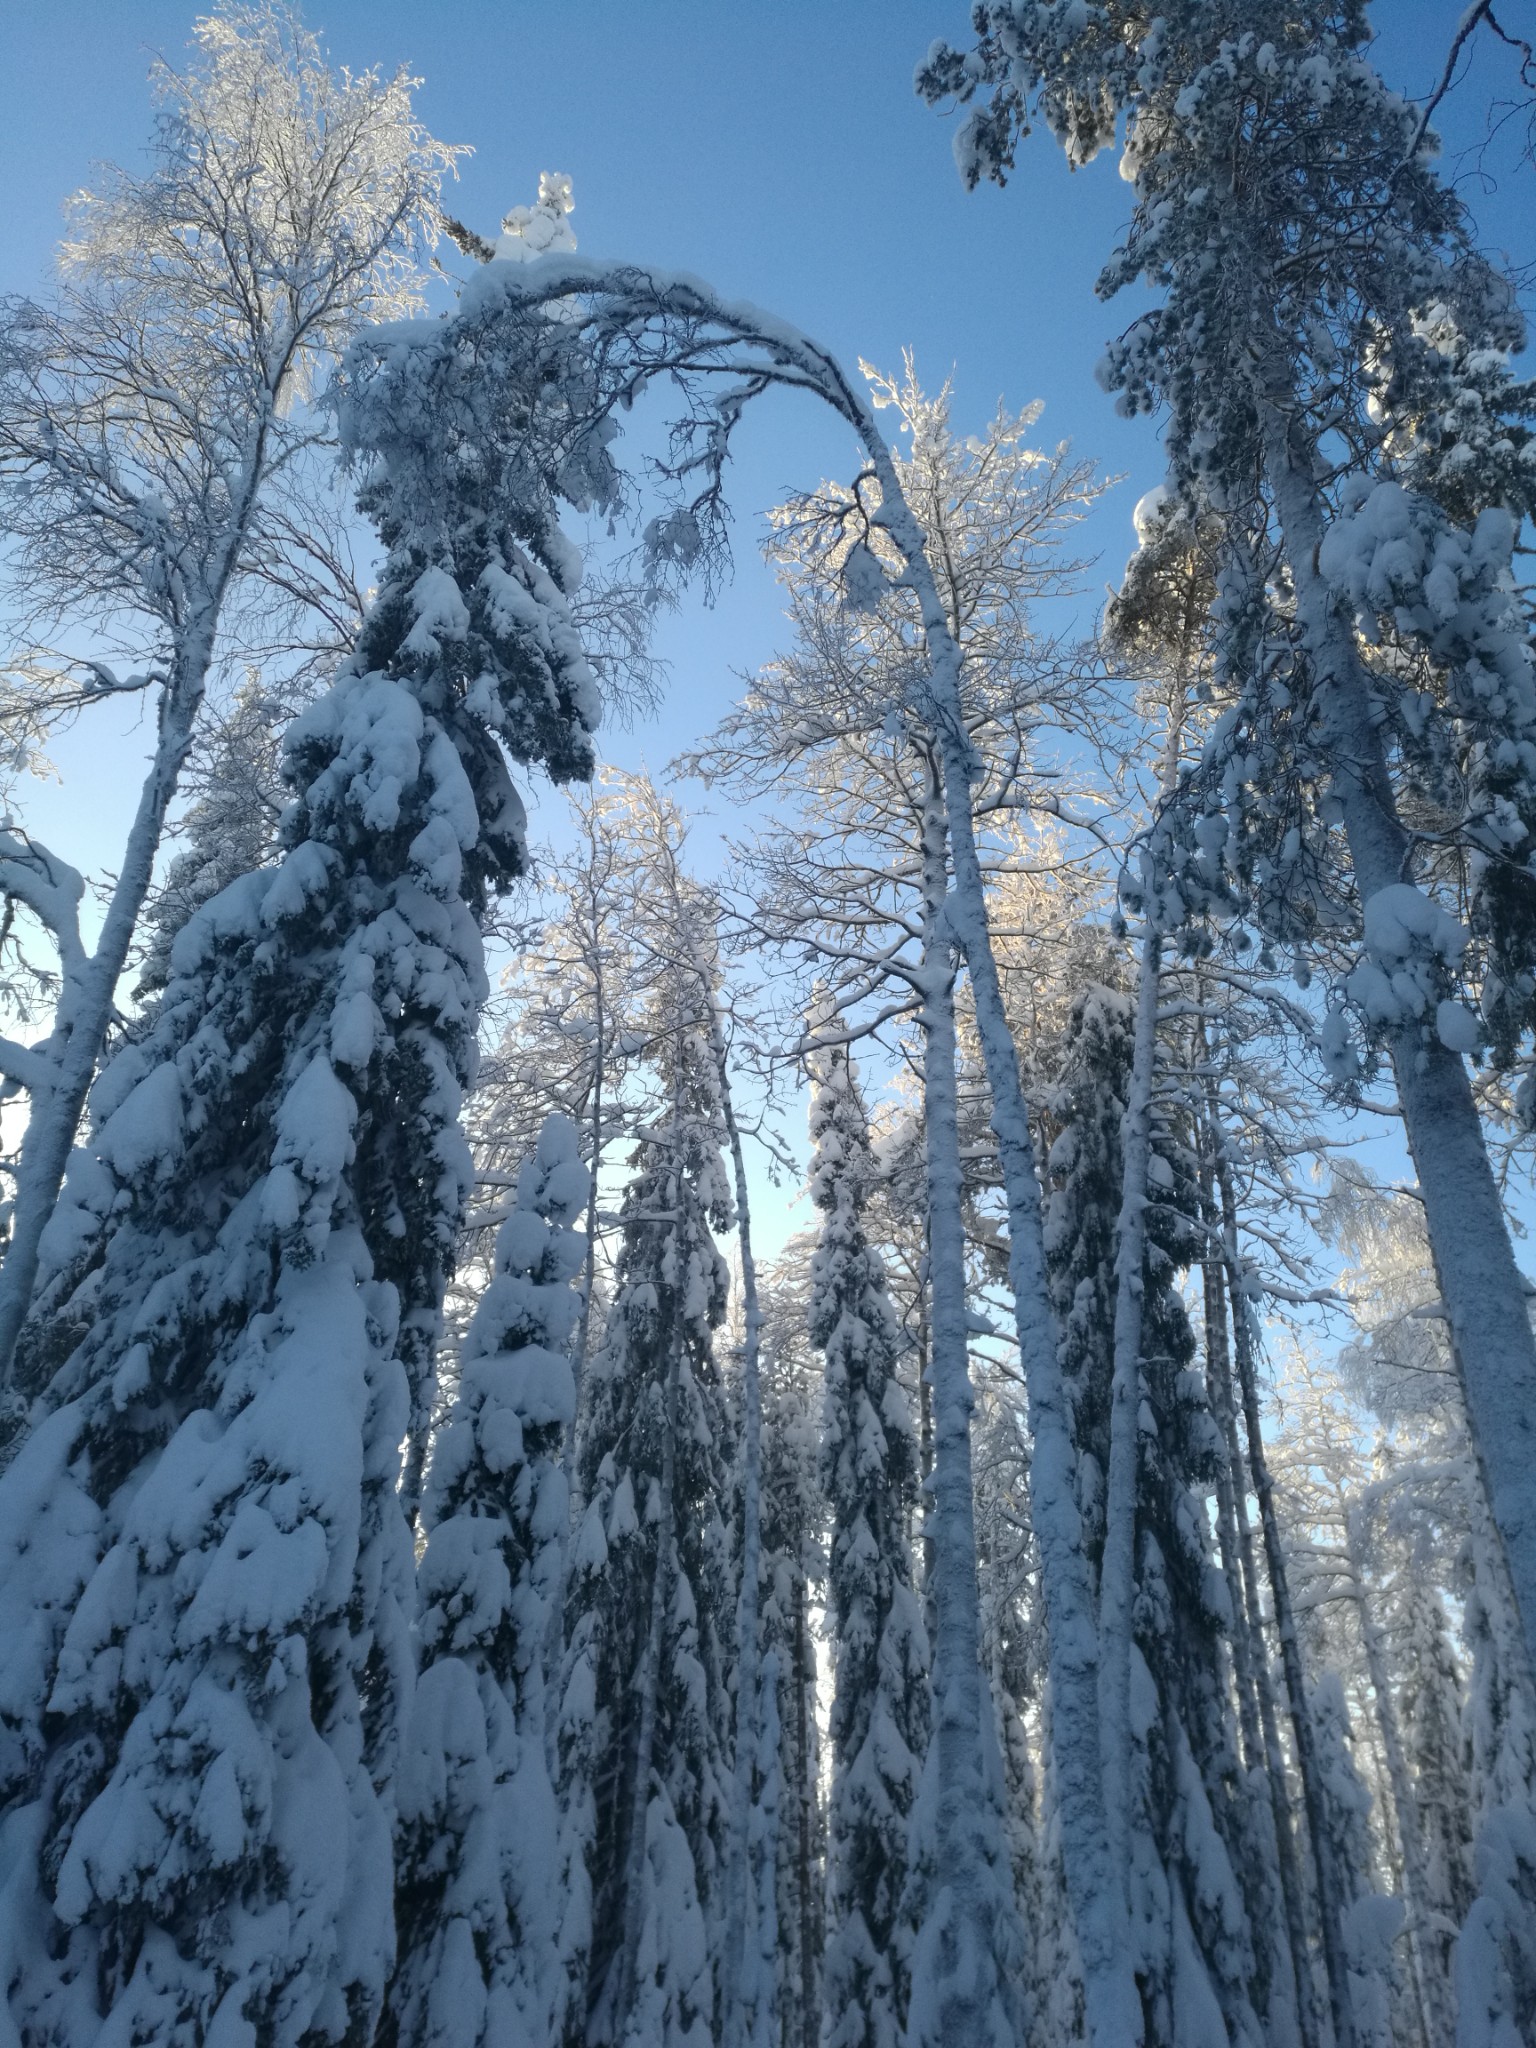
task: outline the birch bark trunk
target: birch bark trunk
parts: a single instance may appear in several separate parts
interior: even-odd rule
[[[69,1015],[66,1041],[58,1049],[56,1073],[42,1100],[34,1100],[20,1149],[11,1242],[0,1270],[0,1391],[10,1393],[16,1346],[36,1285],[42,1237],[54,1210],[112,1020],[115,994],[150,885],[166,815],[189,749],[212,658],[212,619],[186,648],[161,701],[155,755],[139,799],[117,879],[96,946],[82,968]]]
[[[971,983],[1009,1221],[1009,1275],[1032,1434],[1031,1514],[1039,1547],[1053,1713],[1053,1756],[1066,1881],[1084,1974],[1085,2006],[1093,2048],[1132,2048],[1142,2040],[1142,2015],[1131,1961],[1122,1886],[1110,1854],[1099,1737],[1097,1612],[1075,1488],[1076,1459],[1047,1283],[1041,1197],[1026,1100],[993,952],[970,794],[975,764],[965,725],[960,685],[961,657],[926,558],[923,537],[868,408],[842,380],[839,405],[858,428],[883,496],[879,519],[896,544],[920,607],[929,661],[924,697],[940,753],[942,796],[952,869],[947,923],[963,950]]]
[[[1218,1536],[1233,1617],[1232,1654],[1248,1782],[1263,1781],[1262,1802],[1255,1796],[1255,1810],[1267,1853],[1273,1858],[1270,1889],[1283,1906],[1283,1922],[1271,1930],[1276,1972],[1289,1978],[1300,2048],[1320,2048],[1320,2029],[1308,1970],[1305,1905],[1261,1632],[1255,1563],[1246,1510],[1247,1479],[1236,1427],[1219,1214],[1214,1201],[1213,1170],[1208,1156],[1202,1163],[1208,1228],[1213,1241],[1203,1265],[1208,1387],[1213,1412],[1227,1453],[1218,1481]]]
[[[932,2001],[933,2033],[909,2029],[911,2040],[995,2042],[1000,2018],[1021,2048],[1026,2038],[1015,1975],[1023,1944],[1012,1917],[1011,1882],[1001,1817],[985,1768],[978,1574],[970,1427],[974,1399],[970,1383],[952,964],[947,909],[945,830],[938,766],[934,762],[923,824],[924,953],[921,1020],[924,1040],[923,1094],[929,1221],[931,1365],[934,1425],[930,1596],[935,1623],[932,1670],[936,1794],[934,1899],[926,1902],[925,1924],[938,1932],[939,1988]],[[918,1982],[924,1932],[920,1928],[914,1968],[913,2004],[927,1991]]]

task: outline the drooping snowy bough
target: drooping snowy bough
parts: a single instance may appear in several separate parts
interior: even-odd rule
[[[606,374],[626,373],[634,396],[654,378],[669,377],[688,394],[663,472],[685,499],[647,529],[653,555],[684,570],[707,564],[721,540],[723,473],[731,432],[748,402],[771,387],[803,389],[833,407],[855,429],[869,465],[850,498],[847,582],[851,602],[866,602],[877,580],[893,577],[912,592],[920,615],[926,660],[912,679],[913,708],[934,734],[941,782],[936,795],[949,879],[940,949],[959,947],[970,977],[1009,1214],[1010,1277],[1034,1439],[1030,1502],[1041,1550],[1065,1872],[1083,1961],[1089,2027],[1096,2044],[1135,2041],[1141,2030],[1118,1886],[1112,1872],[1100,1769],[1095,1605],[1072,1478],[1073,1455],[1046,1280],[1040,1190],[1016,1047],[1008,1027],[991,939],[970,797],[974,760],[961,699],[960,654],[898,472],[865,398],[829,354],[795,329],[750,306],[724,302],[696,279],[553,255],[521,269],[509,286],[526,307],[556,306],[585,333]],[[940,1755],[938,1809],[958,1823],[950,1843],[955,1884],[934,1895],[952,1933],[929,1989],[929,2008],[953,2034],[990,2027],[987,1985],[1007,1982],[1012,1965],[993,1913],[993,1866],[1003,1860],[1000,1818],[976,1803],[985,1776],[975,1761],[985,1741],[978,1688],[969,1683],[979,1647],[974,1523],[958,1514],[934,1526],[935,1569],[963,1601],[935,1658],[935,1689],[945,1689],[958,1720]],[[957,1445],[968,1436],[969,1394],[961,1388],[955,1405]],[[876,534],[896,565],[887,569],[868,542]]]

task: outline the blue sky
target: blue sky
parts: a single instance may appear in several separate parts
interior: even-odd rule
[[[691,270],[798,323],[843,356],[894,368],[908,346],[929,385],[954,372],[956,424],[978,426],[997,404],[1044,400],[1041,438],[1067,438],[1126,480],[1093,514],[1087,548],[1100,556],[1083,622],[1130,549],[1130,507],[1162,474],[1154,426],[1120,421],[1092,378],[1104,342],[1133,310],[1096,302],[1092,282],[1127,212],[1112,154],[1073,176],[1043,134],[1026,147],[1010,188],[966,194],[951,164],[949,121],[918,104],[910,85],[915,64],[935,35],[966,36],[965,0],[436,0],[312,0],[308,13],[338,63],[419,72],[418,113],[441,139],[474,145],[451,203],[470,223],[490,232],[507,206],[532,199],[542,169],[573,176],[581,249]],[[7,198],[0,292],[44,285],[64,201],[104,158],[135,168],[149,133],[148,53],[183,49],[194,9],[186,0],[12,0],[0,10],[0,70],[8,114],[0,133],[0,186]],[[778,600],[755,551],[756,517],[790,488],[850,469],[847,433],[806,401],[778,397],[742,430],[734,482],[739,572],[711,612],[691,601],[664,632],[672,688],[653,725],[603,738],[610,759],[656,767],[714,724],[735,690],[734,674],[764,661],[779,639]],[[28,792],[27,822],[79,864],[110,865],[141,779],[146,737],[100,716],[53,749],[63,781]],[[1379,61],[1392,82],[1420,94],[1435,81],[1462,0],[1378,0]],[[1524,186],[1473,195],[1489,241],[1530,258],[1530,174]],[[1491,50],[1441,122],[1453,145],[1471,140],[1494,64]]]
[[[406,66],[422,76],[418,112],[441,138],[474,145],[453,200],[466,219],[488,229],[551,168],[573,175],[582,250],[685,268],[796,321],[843,356],[893,367],[910,346],[926,382],[955,374],[957,424],[976,425],[998,402],[1044,401],[1041,436],[1070,439],[1127,480],[1099,509],[1090,531],[1095,598],[1129,551],[1131,505],[1161,475],[1154,428],[1119,421],[1091,375],[1105,340],[1132,310],[1095,301],[1092,280],[1124,217],[1126,196],[1110,155],[1073,177],[1044,135],[1027,147],[1011,187],[966,194],[951,164],[949,121],[919,105],[910,87],[914,65],[935,35],[965,36],[963,0],[562,0],[315,1],[307,13],[340,64]],[[9,117],[0,132],[0,187],[7,196],[0,290],[36,290],[46,277],[64,200],[103,158],[135,167],[149,131],[148,53],[183,48],[193,13],[186,0],[14,0],[0,11],[0,61]],[[737,462],[738,576],[711,613],[692,603],[665,634],[673,687],[655,727],[607,741],[615,758],[657,765],[713,722],[733,690],[732,675],[771,653],[779,630],[776,594],[754,551],[754,518],[788,489],[849,468],[848,436],[804,400],[771,400],[742,433]],[[55,750],[65,783],[36,793],[35,822],[89,862],[109,861],[138,776],[139,742],[101,726],[77,730]],[[1395,82],[1422,92],[1436,75],[1460,8],[1457,0],[1381,0],[1382,63]],[[1523,232],[1508,194],[1485,210],[1494,240]]]

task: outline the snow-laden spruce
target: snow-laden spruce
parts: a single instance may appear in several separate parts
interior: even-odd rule
[[[895,1373],[902,1340],[880,1257],[864,1233],[863,1212],[873,1173],[867,1124],[846,1045],[834,1041],[815,1054],[810,1192],[822,1219],[811,1271],[810,1334],[825,1358],[823,1472],[832,1518],[828,1601],[834,1649],[823,2041],[827,2048],[898,2048],[907,2012],[910,1935],[899,1918],[908,1878],[908,1825],[928,1738],[928,1650],[906,1536],[909,1505],[917,1487],[917,1449],[906,1395]],[[817,1022],[837,1033],[836,1017],[828,1014]]]
[[[17,298],[0,305],[0,487],[18,644],[79,644],[93,632],[130,649],[137,674],[121,676],[99,661],[39,665],[52,717],[127,693],[154,703],[154,746],[96,940],[88,950],[71,906],[55,921],[27,876],[0,859],[0,894],[29,905],[57,946],[59,989],[53,1031],[30,1049],[0,1042],[0,1072],[29,1095],[9,1253],[0,1272],[0,1390],[9,1392],[16,1342],[37,1281],[39,1247],[114,1019],[114,998],[150,887],[161,834],[237,608],[261,616],[257,639],[276,653],[331,642],[335,619],[356,619],[356,597],[329,544],[345,520],[324,418],[304,402],[364,321],[398,318],[420,305],[443,179],[461,152],[436,143],[413,117],[409,74],[333,73],[320,43],[285,0],[224,0],[196,21],[187,61],[154,60],[155,134],[142,175],[102,166],[98,188],[75,194],[56,289],[44,303]],[[34,848],[61,875],[69,866]]]
[[[697,2048],[715,2037],[731,1712],[726,1677],[736,1595],[727,1523],[728,1424],[713,1335],[724,1319],[728,1278],[712,1232],[729,1228],[734,1214],[721,1149],[726,1137],[716,1053],[697,975],[686,965],[658,989],[652,1035],[666,1100],[662,1113],[641,1136],[621,1212],[622,1239],[604,1338],[589,1363],[577,1452],[583,1516],[573,1538],[566,1594],[567,1645],[559,1711],[563,1883],[568,1888],[561,1948],[568,1984],[564,2039],[571,2048],[602,2041],[628,2048]]]
[[[572,1283],[585,1266],[586,1238],[574,1225],[586,1210],[590,1183],[573,1122],[554,1114],[519,1176],[514,1206],[497,1235],[494,1269],[460,1351],[458,1388],[450,1418],[435,1440],[424,1506],[427,1541],[418,1572],[421,1672],[406,1730],[398,1781],[399,1836],[396,1905],[400,1957],[390,1996],[386,2038],[411,2048],[544,2048],[554,2037],[559,1999],[558,1817],[550,1772],[544,1668],[551,1604],[564,1564],[569,1488],[560,1457],[576,1401],[568,1349],[580,1306]]]
[[[142,957],[134,996],[141,1004],[164,988],[170,974],[170,951],[176,937],[195,911],[235,880],[279,857],[278,829],[285,798],[281,780],[281,733],[298,705],[252,677],[237,693],[223,718],[208,720],[209,731],[194,740],[183,776],[182,790],[192,798],[178,823],[177,848],[141,916],[136,936]]]
[[[1130,1924],[1146,2041],[1171,2048],[1263,2042],[1267,1986],[1249,1886],[1258,1873],[1238,1771],[1236,1730],[1224,1672],[1222,1638],[1232,1619],[1211,1548],[1204,1504],[1222,1456],[1176,1279],[1200,1254],[1188,1160],[1163,1115],[1149,1108],[1148,1203],[1142,1252],[1134,1511],[1130,1765],[1122,1827]],[[1074,1005],[1066,1062],[1055,1099],[1047,1246],[1078,1455],[1078,1486],[1092,1555],[1103,1552],[1114,1370],[1116,1240],[1135,1011],[1126,996],[1093,986]]]
[[[555,522],[560,490],[601,493],[602,461],[543,429],[567,428],[570,389],[537,348],[489,357],[465,315],[394,330],[353,363],[348,426],[388,555],[359,644],[332,687],[288,734],[283,858],[203,905],[177,938],[154,1022],[106,1068],[44,1248],[45,1287],[25,1358],[38,1394],[31,1436],[0,1482],[0,1784],[5,1874],[0,1906],[0,2008],[23,2040],[265,2041],[281,2046],[367,2038],[391,1967],[393,1784],[412,1685],[410,1532],[397,1490],[401,1440],[430,1413],[430,1362],[470,1165],[456,1124],[486,985],[477,913],[524,863],[523,816],[506,753],[564,776],[589,772],[597,699],[565,608],[576,557]]]

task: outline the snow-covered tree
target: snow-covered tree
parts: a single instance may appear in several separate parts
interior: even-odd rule
[[[1028,1443],[1022,1406],[1008,1358],[1003,1371],[983,1374],[978,1356],[978,1392],[975,1436],[977,1518],[981,1584],[982,1650],[1003,1774],[1005,1824],[1018,1914],[1026,1939],[1026,2001],[1033,2037],[1049,2040],[1081,2033],[1081,1969],[1070,1949],[1069,1917],[1064,1912],[1059,1861],[1046,1854],[1040,1767],[1050,1748],[1041,1710],[1038,1560],[1028,1522]]]
[[[809,1317],[812,1340],[825,1355],[824,1476],[832,1520],[828,1587],[834,1661],[828,1837],[827,1927],[823,1987],[826,2048],[893,2048],[902,2039],[909,1993],[907,1939],[899,1917],[907,1882],[909,1821],[928,1738],[928,1649],[907,1546],[907,1503],[917,1487],[917,1448],[907,1397],[894,1371],[901,1338],[879,1255],[864,1232],[863,1212],[873,1171],[866,1120],[846,1046],[835,1039],[813,1055],[811,1196],[823,1219],[812,1266]]]
[[[819,1414],[821,1378],[808,1333],[808,1247],[797,1241],[766,1279],[763,1308],[763,1414],[762,1643],[777,1670],[780,1773],[777,1906],[780,2048],[818,2048],[821,2030],[821,1972],[825,1909],[825,1808],[822,1792],[817,1640],[811,1609],[821,1602],[825,1572],[824,1531],[826,1502],[821,1483]]]
[[[553,2039],[559,1999],[558,1819],[551,1777],[545,1670],[550,1607],[564,1564],[568,1488],[561,1456],[575,1403],[568,1349],[579,1309],[572,1283],[584,1264],[583,1218],[591,1182],[572,1122],[552,1115],[519,1177],[515,1206],[498,1232],[494,1272],[461,1349],[455,1406],[434,1447],[423,1517],[428,1539],[418,1570],[420,1674],[406,1731],[398,1781],[399,1831],[395,1906],[400,1949],[384,2036],[404,2048],[544,2048]]]
[[[7,1840],[0,1989],[21,2038],[93,2038],[103,2027],[169,2044],[257,2034],[275,2044],[366,2038],[391,1968],[393,1787],[412,1682],[410,1538],[396,1493],[400,1442],[424,1393],[470,1166],[455,1120],[474,1061],[485,975],[476,914],[524,861],[523,815],[506,756],[567,776],[589,772],[598,701],[560,592],[574,559],[556,521],[562,490],[602,495],[603,460],[570,426],[576,387],[533,354],[485,362],[470,314],[401,331],[352,365],[349,428],[388,555],[362,637],[334,685],[288,733],[283,858],[205,903],[178,937],[154,1022],[105,1069],[46,1244],[47,1268],[26,1351],[39,1393],[32,1433],[0,1481],[0,1589],[11,1655],[0,1679],[0,1789]],[[484,434],[479,408],[519,410],[525,428],[501,441]]]
[[[1359,1076],[1356,1030],[1388,1053],[1420,1183],[1472,1430],[1531,1640],[1536,1641],[1536,1514],[1530,1511],[1536,1350],[1464,1060],[1486,1043],[1507,1060],[1530,1023],[1536,686],[1508,567],[1519,521],[1533,504],[1528,447],[1534,395],[1508,365],[1523,332],[1509,284],[1476,251],[1465,210],[1436,169],[1429,125],[1369,63],[1366,0],[1315,0],[1299,8],[1255,0],[1034,8],[1006,0],[977,9],[978,48],[967,55],[937,45],[919,80],[930,97],[983,95],[957,133],[965,176],[1005,176],[1035,108],[1078,163],[1123,134],[1135,216],[1099,281],[1104,295],[1145,277],[1159,298],[1111,347],[1103,375],[1127,413],[1167,409],[1170,488],[1192,525],[1220,515],[1217,660],[1229,712],[1186,792],[1189,843],[1179,886],[1252,915],[1301,955],[1358,922],[1363,944],[1337,980],[1323,1043],[1341,1082]],[[1432,846],[1416,836],[1421,815],[1437,818]]]
[[[1447,1898],[1444,1876],[1433,1876],[1429,1815],[1414,1763],[1416,1748],[1408,1713],[1411,1700],[1421,1716],[1426,1755],[1433,1755],[1435,1723],[1443,1721],[1438,1806],[1446,1805],[1445,1771],[1460,1742],[1460,1705],[1451,1669],[1434,1655],[1435,1633],[1425,1604],[1439,1599],[1431,1575],[1434,1525],[1449,1514],[1459,1524],[1464,1494],[1455,1466],[1422,1466],[1391,1452],[1378,1431],[1372,1458],[1370,1419],[1349,1403],[1338,1383],[1303,1359],[1286,1376],[1282,1398],[1285,1422],[1272,1447],[1291,1541],[1297,1608],[1305,1616],[1314,1664],[1326,1663],[1344,1683],[1381,1758],[1376,1778],[1374,1861],[1401,1893],[1411,1971],[1400,1972],[1401,1988],[1418,2001],[1413,2023],[1431,2042],[1450,2041],[1455,2030],[1449,1966],[1450,1945],[1470,1897]],[[1361,1878],[1341,1867],[1336,1874],[1345,1903]],[[1464,1831],[1469,1826],[1471,1802],[1464,1776],[1458,1803]],[[1412,1538],[1394,1533],[1411,1512],[1415,1530]],[[1421,1672],[1414,1651],[1428,1652],[1431,1662]]]
[[[1325,1671],[1313,1687],[1310,1708],[1316,1733],[1316,1763],[1320,1794],[1321,1835],[1319,1857],[1337,1874],[1345,1918],[1341,1931],[1349,1968],[1351,2036],[1360,2048],[1393,2048],[1392,1993],[1395,1971],[1394,1942],[1403,1924],[1403,1902],[1379,1892],[1374,1886],[1369,1821],[1372,1800],[1354,1761],[1347,1704],[1337,1672]]]
[[[650,1109],[642,1059],[648,1043],[641,1013],[656,971],[635,941],[645,904],[626,778],[608,773],[569,796],[575,843],[539,860],[541,887],[533,905],[533,926],[513,934],[515,953],[486,1012],[494,1032],[466,1118],[480,1203],[468,1214],[459,1279],[450,1294],[450,1316],[461,1323],[473,1306],[523,1156],[547,1114],[559,1112],[577,1124],[591,1177],[581,1314],[571,1354],[579,1405],[586,1360],[601,1318],[595,1320],[600,1273],[599,1193],[605,1168],[616,1147],[642,1123]]]
[[[1502,2021],[1529,2029],[1536,2017],[1536,1703],[1503,1546],[1492,1524],[1480,1470],[1471,1452],[1457,1374],[1420,1204],[1376,1186],[1360,1170],[1339,1168],[1326,1206],[1325,1226],[1347,1259],[1344,1277],[1359,1297],[1359,1335],[1340,1355],[1341,1372],[1399,1440],[1393,1491],[1450,1491],[1450,1504],[1437,1515],[1460,1559],[1454,1588],[1463,1598],[1462,1638],[1471,1659],[1463,1721],[1466,1794],[1459,1821],[1445,1798],[1443,1761],[1433,1762],[1413,1796],[1421,1817],[1419,1888],[1424,1904],[1409,1932],[1433,1960],[1446,1961],[1441,1916],[1460,1931],[1450,1958],[1460,2042],[1497,2042]],[[1422,1685],[1433,1686],[1438,1651],[1424,1669],[1404,1669],[1399,1685],[1402,1708],[1418,1711]],[[1472,1832],[1471,1905],[1459,1887],[1456,1839],[1463,1827]],[[1421,1610],[1414,1625],[1428,1649],[1434,1616]],[[1436,1686],[1430,1729],[1449,1711],[1449,1701]]]
[[[945,402],[875,379],[876,403],[894,403],[914,441],[910,461],[883,448],[866,406],[841,377],[833,400],[855,420],[873,472],[854,493],[829,488],[799,509],[796,546],[823,569],[803,584],[811,626],[804,655],[771,676],[719,751],[725,760],[775,782],[786,741],[772,699],[795,704],[788,746],[805,757],[816,787],[805,828],[773,866],[774,893],[764,924],[779,937],[809,926],[845,1009],[879,994],[886,1009],[922,1012],[935,1509],[929,1524],[936,1604],[934,1692],[951,1703],[938,1711],[930,1766],[957,1775],[924,1811],[955,1829],[938,1861],[956,1877],[931,1895],[952,1919],[953,1944],[924,2022],[963,2028],[999,2024],[982,2012],[991,1985],[1012,1997],[1011,1896],[1004,1897],[1000,1777],[987,1753],[991,1721],[976,1690],[975,1526],[971,1495],[963,1210],[933,1238],[940,1203],[963,1202],[954,1020],[954,946],[962,945],[1008,1216],[1007,1261],[1039,1455],[1031,1509],[1040,1517],[1053,1681],[1069,1706],[1052,1725],[1072,1757],[1059,1774],[1066,1873],[1083,1938],[1088,2006],[1106,2042],[1131,2022],[1134,1998],[1109,1867],[1097,1731],[1096,1632],[1083,1610],[1089,1594],[1045,1283],[1038,1182],[1016,1046],[1007,1026],[983,881],[988,825],[1013,808],[1030,734],[1084,689],[1081,670],[1041,659],[1019,603],[1042,568],[1020,425],[1001,420],[984,445],[954,443]],[[885,858],[866,862],[858,843],[874,826]],[[996,1967],[959,1961],[997,1940]],[[833,915],[819,906],[823,878],[832,884]],[[827,562],[837,570],[837,593],[824,589]],[[974,632],[975,666],[962,651]]]
[[[1449,1982],[1454,1937],[1471,1905],[1471,1837],[1474,1806],[1463,1748],[1463,1687],[1439,1589],[1410,1567],[1404,1592],[1405,1618],[1401,1704],[1424,1858],[1424,1896],[1430,1922],[1423,1936],[1437,1978]]]
[[[1132,1753],[1123,1834],[1135,1960],[1148,2042],[1181,2042],[1203,2027],[1213,2040],[1261,2040],[1265,1970],[1254,1927],[1247,1807],[1238,1782],[1236,1731],[1224,1676],[1222,1636],[1231,1619],[1210,1551],[1203,1501],[1223,1454],[1195,1362],[1195,1341],[1175,1281],[1200,1252],[1188,1156],[1162,1112],[1149,1123],[1148,1204],[1141,1281],[1142,1309],[1138,1364]],[[1115,1337],[1114,1295],[1126,1096],[1133,1065],[1134,1012],[1127,997],[1098,986],[1080,996],[1054,1107],[1058,1131],[1049,1158],[1054,1183],[1047,1237],[1066,1383],[1070,1390],[1082,1510],[1093,1556],[1104,1542]]]
[[[735,1595],[727,1522],[728,1423],[714,1337],[726,1314],[726,1272],[712,1232],[730,1228],[734,1210],[720,1148],[727,1140],[710,1024],[713,993],[684,962],[656,990],[650,1029],[667,1099],[659,1117],[641,1134],[621,1214],[622,1239],[605,1333],[589,1364],[578,1446],[578,1476],[585,1513],[574,1537],[566,1597],[567,1647],[560,1712],[561,1782],[570,1901],[562,1943],[569,1983],[565,2040],[666,2048],[713,2037],[728,1794],[729,1704],[726,1683]]]
[[[0,456],[10,593],[36,642],[97,632],[137,668],[124,678],[102,662],[85,663],[83,686],[63,675],[50,686],[59,710],[124,692],[149,694],[156,707],[153,754],[97,941],[87,951],[67,903],[57,927],[23,874],[0,871],[0,888],[28,903],[58,939],[61,980],[51,1035],[4,1070],[28,1092],[32,1114],[20,1158],[12,1242],[0,1279],[0,1383],[8,1386],[14,1347],[33,1292],[39,1248],[113,1016],[113,1000],[149,887],[158,843],[232,613],[249,601],[270,622],[285,607],[308,617],[333,594],[316,558],[311,496],[327,492],[314,458],[330,427],[304,399],[362,322],[399,316],[418,305],[425,245],[433,238],[439,189],[458,152],[434,142],[411,113],[412,78],[331,72],[318,42],[282,0],[229,0],[197,23],[192,61],[181,70],[160,59],[152,74],[161,112],[147,172],[109,171],[98,189],[78,196],[53,298],[11,301],[0,313]],[[343,603],[343,648],[356,620]]]
[[[134,995],[141,1001],[163,989],[169,974],[169,955],[176,936],[198,908],[239,877],[271,863],[279,853],[278,826],[286,796],[281,777],[281,732],[299,707],[251,672],[224,713],[204,714],[203,725],[194,736],[181,784],[192,800],[177,823],[175,851],[144,908],[138,929],[143,961]]]
[[[1453,1960],[1458,2008],[1458,2048],[1504,2048],[1504,2043],[1528,2037],[1536,2026],[1536,1725],[1536,1697],[1511,1588],[1479,1486],[1468,1483],[1465,1632],[1472,1654],[1465,1723],[1476,1816],[1473,1849],[1474,1899],[1458,1937]]]

